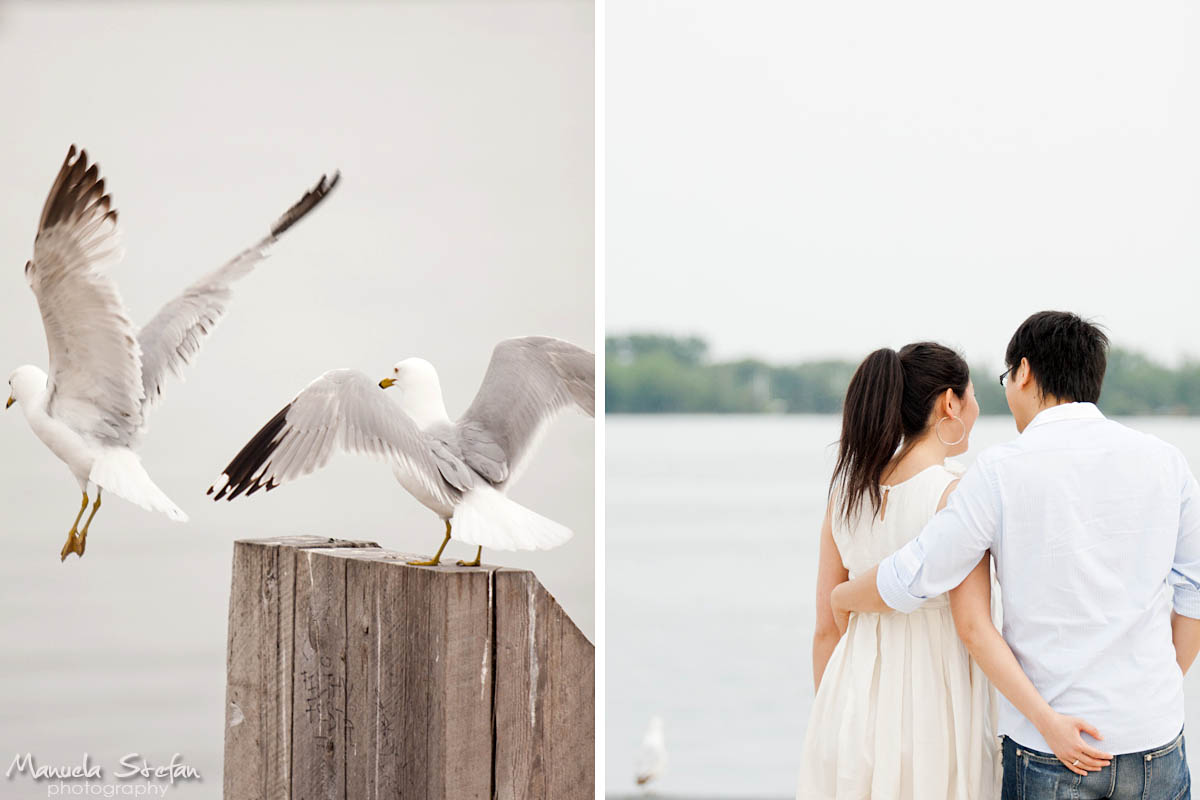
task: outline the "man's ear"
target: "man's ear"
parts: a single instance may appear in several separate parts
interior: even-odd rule
[[[1014,378],[1019,389],[1024,389],[1032,380],[1032,371],[1027,358],[1022,356],[1020,363],[1015,371]]]

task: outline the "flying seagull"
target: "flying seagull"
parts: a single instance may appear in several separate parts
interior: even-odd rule
[[[452,534],[458,541],[479,546],[474,560],[459,565],[478,566],[483,546],[501,550],[548,549],[567,541],[572,531],[506,498],[505,493],[527,463],[540,433],[558,412],[572,405],[594,417],[594,354],[567,342],[549,337],[526,337],[501,341],[495,348],[481,386],[470,407],[456,423],[447,416],[437,372],[428,361],[413,357],[396,363],[392,375],[377,383],[359,371],[344,369],[328,371],[307,386],[247,443],[223,471],[223,479],[208,490],[218,500],[268,490],[326,465],[335,449],[371,455],[389,461],[400,484],[445,521],[445,536],[433,559],[409,563],[436,566]],[[379,389],[398,388],[399,403],[393,403]]]
[[[168,371],[180,377],[183,367],[193,362],[203,341],[224,314],[231,297],[231,284],[251,271],[267,254],[279,236],[321,202],[339,180],[338,172],[328,181],[325,176],[272,226],[268,235],[221,267],[202,277],[165,305],[140,331],[133,326],[107,269],[121,259],[117,218],[97,164],[89,165],[87,153],[72,145],[50,190],[39,221],[32,260],[25,264],[25,275],[37,299],[45,327],[49,358],[49,375],[35,365],[20,366],[9,376],[10,394],[6,408],[18,403],[36,436],[71,469],[82,491],[82,502],[60,555],[63,561],[71,553],[84,554],[88,530],[106,490],[149,510],[162,512],[173,520],[186,521],[187,517],[150,479],[134,450],[144,434],[149,413],[161,397]],[[88,489],[94,484],[96,500],[81,531],[77,526],[89,504]]]

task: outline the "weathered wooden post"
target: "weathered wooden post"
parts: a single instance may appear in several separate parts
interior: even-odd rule
[[[594,649],[531,572],[499,567],[416,567],[405,564],[410,555],[384,550],[370,542],[297,537],[235,542],[230,606],[224,792],[226,800],[446,798],[552,799],[594,796]]]

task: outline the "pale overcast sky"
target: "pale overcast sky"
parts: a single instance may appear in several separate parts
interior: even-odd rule
[[[873,348],[930,337],[964,348],[972,361],[999,363],[1011,332],[1031,312],[1053,307],[1073,310],[1106,323],[1114,340],[1170,362],[1200,354],[1200,327],[1195,322],[1200,236],[1200,20],[1190,3],[1015,2],[1000,6],[956,3],[817,3],[682,1],[607,5],[607,328],[611,331],[648,330],[703,334],[720,356],[751,354],[782,361],[829,355],[860,357]]]

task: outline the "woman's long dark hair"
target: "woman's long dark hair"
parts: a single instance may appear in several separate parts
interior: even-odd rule
[[[889,348],[873,351],[858,367],[848,387],[844,403],[839,452],[830,485],[830,496],[840,493],[840,514],[849,524],[864,495],[870,497],[873,513],[878,513],[883,501],[879,479],[902,445],[906,451],[926,429],[936,398],[948,388],[960,397],[965,397],[970,373],[965,360],[952,349],[933,342],[919,342],[907,345],[898,352]]]

